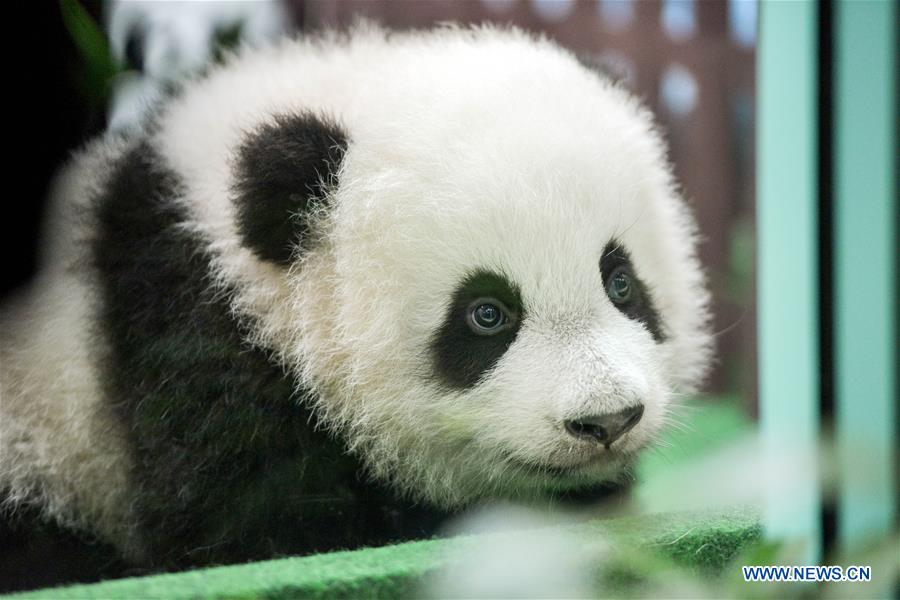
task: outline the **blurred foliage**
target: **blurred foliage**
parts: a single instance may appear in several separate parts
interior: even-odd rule
[[[79,71],[77,75],[76,84],[82,96],[91,108],[96,108],[105,104],[112,90],[112,82],[122,68],[114,59],[107,39],[100,26],[78,0],[60,0],[59,4],[63,22],[81,59]]]
[[[755,236],[751,217],[744,217],[736,220],[731,229],[729,253],[728,278],[726,288],[731,301],[743,307],[749,307],[752,303],[752,292]]]
[[[215,32],[213,42],[212,63],[219,64],[223,62],[230,52],[234,51],[239,47],[243,32],[241,23],[236,23],[230,26],[218,28]]]
[[[137,74],[141,72],[140,63],[142,57],[134,57],[138,64],[128,64],[127,59],[121,62],[114,57],[107,35],[89,10],[78,0],[59,0],[60,13],[64,24],[78,53],[79,61],[75,78],[75,84],[84,101],[91,110],[104,110],[112,94],[117,78],[126,73]],[[232,25],[217,28],[209,42],[210,48],[209,65],[219,64],[239,47],[243,36],[243,25],[239,22]],[[95,12],[99,12],[104,8],[101,3]]]
[[[678,420],[667,428],[662,442],[641,455],[637,465],[638,481],[649,481],[671,470],[674,465],[708,454],[720,449],[728,443],[751,431],[752,424],[743,413],[739,396],[732,394],[719,396],[704,396],[684,402],[675,412]]]
[[[737,327],[744,318],[752,318],[755,302],[754,278],[755,248],[755,229],[753,216],[745,214],[735,218],[729,230],[728,263],[724,291],[728,302],[739,309],[740,313],[731,327]],[[754,390],[753,379],[757,376],[752,368],[748,369],[748,365],[752,365],[755,349],[752,344],[742,343],[721,357],[728,389],[742,390],[745,395],[752,395]]]
[[[743,579],[742,566],[804,565],[796,546],[785,542],[772,542],[759,538],[730,553],[718,554],[711,552],[718,559],[706,563],[690,552],[672,553],[657,547],[620,545],[604,557],[593,578],[593,587],[598,596],[632,598],[750,598],[764,600],[783,598],[888,598],[895,594],[900,570],[897,559],[900,540],[894,537],[850,555],[836,555],[821,561],[821,565],[870,565],[872,569],[872,582],[748,582]]]

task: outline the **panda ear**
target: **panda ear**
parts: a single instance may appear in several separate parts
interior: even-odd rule
[[[261,259],[284,265],[290,263],[296,246],[308,243],[309,226],[306,218],[310,210],[326,201],[328,189],[337,184],[337,173],[347,147],[347,136],[341,127],[334,122],[310,112],[277,116],[245,137],[237,153],[235,182],[233,188],[238,230],[244,243]]]

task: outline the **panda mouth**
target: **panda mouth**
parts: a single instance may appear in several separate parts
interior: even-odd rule
[[[582,507],[594,506],[602,502],[607,502],[619,496],[627,491],[627,484],[617,481],[605,481],[591,486],[558,492],[552,494],[555,500],[563,506],[575,508]]]
[[[576,464],[563,466],[544,463],[528,462],[509,455],[505,460],[522,469],[529,475],[543,480],[543,485],[549,485],[543,492],[561,507],[576,509],[592,506],[609,501],[622,493],[626,486],[621,479],[620,474],[601,476],[595,474],[587,480],[585,471],[605,464],[614,469],[621,466],[622,455],[611,456],[607,455],[595,456]]]
[[[545,463],[525,461],[513,456],[506,456],[505,460],[519,468],[524,470],[530,474],[546,475],[555,478],[565,478],[574,476],[579,474],[588,468],[595,467],[603,463],[615,464],[617,460],[609,460],[614,457],[606,456],[597,456],[595,455],[579,463],[568,465],[556,465]]]

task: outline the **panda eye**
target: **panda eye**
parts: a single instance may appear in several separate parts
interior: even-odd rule
[[[473,332],[480,335],[493,335],[508,328],[511,322],[511,313],[500,301],[493,299],[478,299],[471,303],[467,312],[467,323]]]
[[[633,278],[627,266],[623,265],[615,269],[609,278],[606,287],[607,295],[613,303],[619,305],[628,303],[632,301],[636,293]]]

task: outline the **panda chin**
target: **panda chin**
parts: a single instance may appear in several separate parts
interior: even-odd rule
[[[530,481],[524,485],[532,488],[538,498],[548,499],[566,506],[595,503],[603,499],[607,499],[623,488],[628,478],[626,474],[628,461],[625,455],[615,451],[599,454],[573,465],[555,465],[547,463],[527,462],[517,458],[507,456],[505,462],[516,467],[523,478]]]
[[[608,501],[613,497],[618,496],[627,490],[628,484],[618,481],[606,481],[590,486],[576,488],[560,492],[557,492],[552,495],[553,500],[561,506],[565,508],[574,508],[595,505]]]
[[[575,465],[567,466],[562,466],[546,464],[522,464],[523,467],[527,467],[531,472],[542,476],[546,476],[555,481],[582,480],[586,473],[598,470],[598,466],[603,466],[605,471],[609,469],[609,465],[601,459],[595,458]]]
[[[608,449],[599,454],[591,454],[585,459],[573,464],[566,465],[547,462],[529,461],[513,456],[507,455],[505,461],[526,473],[549,479],[556,483],[576,483],[603,478],[615,477],[627,461],[627,454],[618,451]]]
[[[623,461],[618,459],[608,462],[604,462],[601,468],[595,460],[590,466],[561,471],[552,479],[546,496],[555,504],[563,508],[575,508],[606,502],[615,497],[621,496],[630,486],[631,477],[627,474],[629,470]]]

